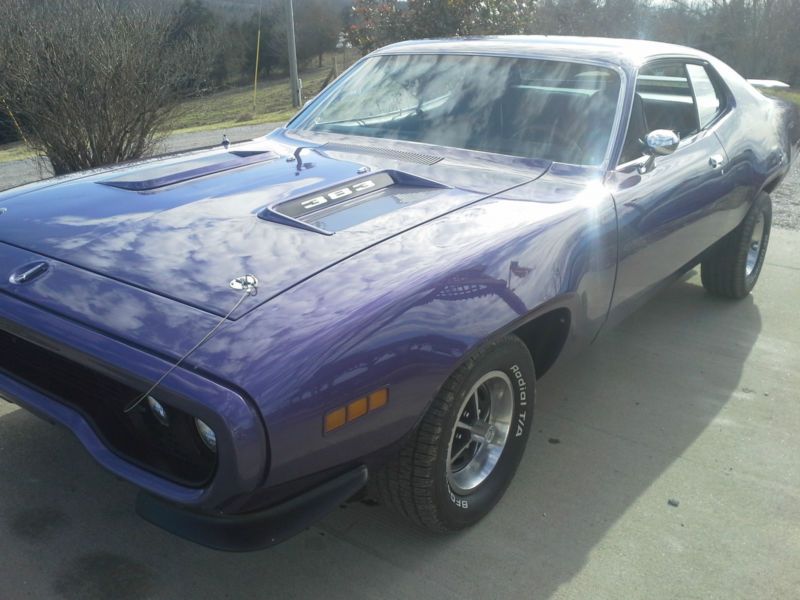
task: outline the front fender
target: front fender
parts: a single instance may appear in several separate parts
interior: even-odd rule
[[[372,247],[306,281],[223,330],[192,357],[193,365],[244,388],[262,410],[271,445],[271,470],[266,484],[276,485],[361,458],[400,440],[416,423],[446,378],[475,347],[516,327],[544,311],[563,306],[571,312],[570,342],[591,341],[607,316],[616,268],[616,223],[612,199],[598,186],[580,196],[567,192],[571,187],[557,179],[467,207]],[[328,412],[384,386],[391,391],[387,406],[323,435],[323,417]],[[526,200],[534,194],[544,202]]]

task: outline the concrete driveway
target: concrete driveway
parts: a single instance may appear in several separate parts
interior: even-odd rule
[[[800,242],[800,233],[774,230],[763,275],[754,295],[738,303],[712,299],[700,288],[697,274],[676,284],[578,358],[555,369],[539,383],[537,426],[515,482],[493,513],[469,532],[441,537],[418,532],[384,508],[352,503],[282,546],[252,554],[223,554],[186,543],[140,520],[133,512],[134,488],[99,469],[70,435],[0,400],[0,598],[112,598],[120,600],[139,598],[436,598],[712,599],[797,598],[800,593]]]

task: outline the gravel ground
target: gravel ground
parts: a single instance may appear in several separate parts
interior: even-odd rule
[[[269,123],[260,125],[239,127],[224,131],[208,131],[178,134],[168,137],[157,150],[157,152],[174,152],[216,144],[220,141],[223,133],[227,133],[232,141],[248,140],[265,134],[283,123]],[[788,176],[773,194],[773,226],[798,231],[800,227],[800,160],[797,160]],[[0,190],[6,189],[51,176],[49,168],[45,161],[36,158],[0,163]]]
[[[800,160],[796,160],[788,176],[772,194],[773,206],[773,224],[774,226],[797,231],[800,230]]]

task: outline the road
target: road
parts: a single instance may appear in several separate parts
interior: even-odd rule
[[[232,142],[248,140],[264,135],[284,123],[267,123],[265,124],[244,126],[215,131],[214,130],[174,134],[166,138],[155,148],[155,153],[177,152],[221,143],[223,133],[227,135]],[[0,162],[0,190],[6,189],[44,178],[52,176],[48,163],[38,159],[24,159],[15,161]]]
[[[703,293],[697,273],[674,285],[575,360],[557,367],[538,384],[536,427],[517,477],[496,509],[473,529],[455,535],[435,536],[415,530],[385,508],[351,503],[285,544],[254,554],[224,554],[189,544],[140,520],[133,512],[135,489],[99,468],[70,435],[0,400],[0,595],[1,599],[282,598],[461,600],[465,598],[518,599],[794,599],[800,589],[800,369],[800,351],[800,232],[774,229],[766,265],[754,294],[740,302],[719,301]]]

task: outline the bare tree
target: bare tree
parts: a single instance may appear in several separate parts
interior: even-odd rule
[[[324,53],[335,49],[342,27],[341,14],[339,10],[327,0],[303,0],[297,3],[296,22],[298,52],[302,55],[316,55],[318,59],[318,67],[322,67]]]
[[[180,100],[190,90],[203,84],[208,61],[203,45],[190,35],[174,36],[174,14],[151,8],[113,0],[3,0],[0,9],[0,102],[17,116],[29,143],[49,158],[55,173],[60,174],[141,157],[151,149],[173,115]]]

